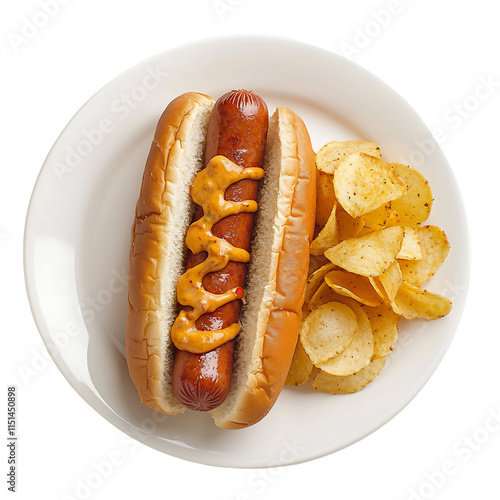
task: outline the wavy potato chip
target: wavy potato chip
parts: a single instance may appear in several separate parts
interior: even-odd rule
[[[311,374],[313,368],[313,364],[303,347],[301,340],[299,338],[296,345],[291,364],[285,383],[285,385],[292,385],[296,386],[307,382]]]
[[[325,251],[325,256],[334,264],[350,272],[364,276],[378,276],[384,273],[396,258],[402,246],[404,231],[403,227],[397,226],[393,226],[361,236],[342,241],[333,247]]]
[[[315,366],[319,362],[325,361],[340,354],[353,340],[355,334],[358,329],[357,316],[349,306],[338,302],[330,302],[319,307],[313,310],[309,316],[303,321],[300,332],[300,339],[305,351]]]
[[[341,295],[353,298],[360,303],[370,306],[374,306],[382,304],[382,300],[370,282],[369,278],[343,270],[334,270],[327,273],[324,278],[329,287]]]
[[[315,377],[313,383],[313,389],[319,391],[331,394],[351,394],[357,392],[365,387],[377,377],[380,373],[385,364],[385,358],[380,358],[371,362],[357,373],[347,376],[339,376],[331,375],[323,371],[319,371]]]
[[[400,251],[397,256],[397,259],[408,260],[417,260],[421,259],[423,255],[421,245],[418,236],[417,229],[410,227],[405,227],[404,232],[403,243]]]
[[[310,246],[310,254],[315,255],[323,255],[325,250],[337,244],[339,240],[339,234],[336,215],[337,203],[335,202],[330,215],[326,223],[319,233],[311,243]]]
[[[393,207],[398,213],[404,226],[418,226],[428,218],[432,208],[433,200],[431,189],[429,183],[421,173],[411,167],[397,163],[391,163],[391,165],[406,185],[406,193],[401,197],[393,202]]]
[[[365,153],[374,157],[380,158],[381,156],[380,148],[372,142],[354,141],[333,141],[324,145],[318,152],[316,156],[316,164],[318,170],[327,173],[332,174],[337,167],[340,160],[347,155],[354,153]]]
[[[435,293],[421,289],[416,286],[410,284],[403,281],[392,304],[392,308],[394,312],[407,319],[437,319],[446,316],[452,310],[452,304],[450,300],[445,297]]]
[[[375,210],[384,204],[401,197],[406,191],[406,186],[391,166],[378,158],[362,153],[355,153],[343,158],[339,163],[334,174],[334,187],[337,200],[351,217],[359,217]]]
[[[435,319],[450,313],[452,306],[451,301],[441,295],[421,289],[420,285],[432,277],[448,255],[450,246],[444,232],[436,226],[420,226],[429,217],[433,202],[432,193],[426,178],[413,168],[397,163],[386,163],[381,160],[380,150],[374,143],[354,141],[334,142],[325,145],[317,154],[317,203],[315,236],[310,248],[311,258],[310,275],[306,289],[300,337],[286,383],[297,386],[312,377],[314,390],[337,394],[348,394],[360,390],[377,377],[397,342],[399,318]],[[355,329],[353,334],[353,313],[355,318]]]
[[[351,299],[344,299],[343,304],[351,308],[355,315],[358,327],[351,342],[347,346],[344,350],[334,357],[325,361],[315,362],[313,363],[322,370],[332,375],[343,376],[351,375],[359,371],[370,363],[373,353],[373,334],[371,324],[366,313],[358,303]]]
[[[406,282],[417,286],[421,285],[430,279],[440,267],[448,255],[450,250],[450,245],[446,236],[443,230],[436,226],[429,225],[416,229],[416,235],[419,241],[422,254],[421,259],[416,261],[400,261],[400,265],[403,278]]]
[[[389,354],[394,349],[398,336],[398,330],[397,326],[400,316],[395,313],[387,305],[383,305],[375,307],[362,307],[367,314],[371,324],[373,332],[373,338],[374,344],[372,360],[383,358]]]

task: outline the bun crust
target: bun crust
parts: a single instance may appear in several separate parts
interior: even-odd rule
[[[256,219],[248,276],[248,301],[241,315],[242,332],[237,336],[231,390],[225,402],[210,413],[219,427],[230,429],[246,427],[259,421],[269,412],[283,387],[296,345],[309,263],[309,244],[313,235],[315,216],[315,171],[314,154],[306,127],[300,118],[288,108],[278,108],[271,119],[266,149],[265,174],[259,193],[259,209]],[[170,337],[170,329],[177,314],[176,283],[184,268],[185,252],[184,238],[193,213],[193,204],[189,195],[189,188],[197,172],[202,168],[207,124],[215,100],[202,94],[187,93],[172,101],[159,120],[145,169],[132,232],[129,272],[129,301],[126,336],[127,361],[131,377],[144,404],[157,411],[171,415],[184,412],[185,408],[175,397],[171,385],[174,353]]]
[[[283,388],[296,345],[306,284],[309,261],[309,245],[313,235],[315,219],[315,158],[308,132],[302,120],[290,109],[282,107],[277,109],[271,120],[266,155],[266,177],[260,192],[259,211],[255,232],[257,236],[252,247],[252,258],[249,268],[248,301],[241,318],[243,329],[237,340],[232,387],[225,403],[211,412],[217,426],[228,429],[237,429],[249,426],[259,421],[269,412]]]
[[[156,411],[168,414],[182,413],[186,409],[175,397],[171,388],[171,376],[173,365],[173,348],[170,341],[169,331],[177,312],[175,286],[184,262],[184,235],[191,221],[192,205],[189,196],[189,187],[198,171],[202,169],[206,130],[214,100],[209,96],[196,93],[186,93],[173,100],[160,117],[145,168],[132,231],[132,239],[129,264],[129,300],[126,333],[126,354],[129,371],[143,403]],[[169,188],[168,184],[175,185],[176,189]]]

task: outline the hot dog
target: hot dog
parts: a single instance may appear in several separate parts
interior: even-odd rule
[[[215,105],[212,97],[195,93],[184,94],[171,102],[159,120],[146,165],[132,230],[126,345],[129,372],[143,403],[165,414],[180,414],[187,409],[209,410],[217,425],[223,428],[241,428],[258,422],[269,412],[283,387],[296,342],[308,270],[309,247],[314,227],[315,180],[314,155],[306,128],[301,119],[287,108],[278,108],[271,119],[267,133],[267,108],[262,99],[253,94],[242,91],[225,94]],[[240,314],[243,287],[247,290],[246,304]]]
[[[208,127],[204,166],[216,155],[222,155],[242,167],[263,167],[268,125],[268,111],[265,102],[256,94],[242,90],[227,93],[218,100],[213,108]],[[200,411],[209,411],[219,406],[225,399],[229,391],[233,364],[234,339],[205,354],[196,354],[185,351],[176,351],[173,372],[173,389],[177,399],[189,409]],[[247,212],[228,216],[216,223],[211,231],[217,236],[224,239],[237,247],[250,251],[254,214]],[[229,261],[222,270],[206,275],[203,281],[204,288],[211,293],[223,293],[234,287],[244,288],[247,268],[245,263]],[[239,320],[242,300],[235,300],[222,306],[212,313],[204,314],[197,322],[197,326],[201,331],[227,327]],[[233,184],[226,190],[225,199],[232,201],[257,200],[258,180],[244,179]],[[187,268],[191,268],[203,261],[206,257],[206,252],[194,254],[188,250]],[[199,220],[203,213],[202,207],[196,206],[194,220]]]

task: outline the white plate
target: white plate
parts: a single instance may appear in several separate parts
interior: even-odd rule
[[[31,199],[25,234],[25,275],[32,311],[40,332],[58,367],[77,392],[108,421],[152,448],[193,462],[230,467],[260,467],[298,463],[332,453],[363,438],[391,419],[417,394],[435,370],[452,340],[463,308],[469,273],[469,255],[464,210],[453,174],[431,133],[411,108],[385,84],[355,64],[329,52],[290,40],[247,36],[205,40],[164,52],[130,69],[103,88],[80,109],[58,138],[41,170]],[[128,374],[123,350],[127,301],[126,280],[131,225],[145,161],[158,117],[171,99],[187,91],[200,91],[216,97],[233,88],[250,88],[264,97],[272,111],[277,104],[291,107],[306,121],[316,150],[330,140],[365,139],[377,142],[387,160],[413,163],[429,179],[436,200],[430,221],[444,228],[453,247],[450,256],[428,287],[453,299],[454,309],[448,317],[432,322],[419,321],[402,323],[399,343],[378,379],[358,394],[337,397],[311,391],[310,387],[285,388],[274,408],[261,423],[241,431],[218,430],[207,415],[192,412],[172,418],[160,415],[141,404]]]

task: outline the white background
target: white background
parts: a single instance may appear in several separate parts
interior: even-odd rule
[[[1,119],[2,157],[0,188],[1,330],[7,342],[2,350],[2,392],[10,385],[18,385],[18,498],[32,499],[177,497],[232,500],[237,499],[312,498],[325,495],[345,500],[369,498],[373,500],[500,498],[498,467],[500,463],[500,399],[498,303],[498,251],[495,247],[499,196],[498,145],[500,106],[500,30],[493,0],[462,1],[444,0],[307,0],[199,0],[193,1],[143,0],[139,2],[46,0],[52,6],[50,19],[23,39],[23,27],[43,11],[44,0],[22,0],[1,6],[1,50],[3,63]],[[419,395],[388,424],[360,442],[333,455],[295,466],[265,470],[223,469],[184,462],[132,441],[104,420],[76,394],[48,357],[31,315],[24,286],[22,251],[24,222],[30,195],[41,165],[61,130],[85,101],[111,79],[142,60],[178,44],[217,35],[254,33],[287,36],[347,56],[385,81],[417,111],[430,129],[443,128],[447,135],[440,142],[460,185],[467,211],[473,263],[467,306],[454,340],[441,365]],[[7,448],[0,455],[6,472]],[[32,370],[31,376],[21,375],[26,367]],[[8,489],[3,478],[0,489]]]

